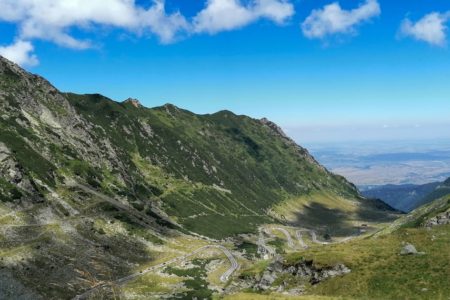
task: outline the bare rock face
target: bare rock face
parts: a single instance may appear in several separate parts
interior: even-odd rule
[[[36,194],[36,189],[30,181],[25,175],[22,166],[14,159],[13,154],[6,146],[4,143],[0,142],[0,178],[6,181],[12,185],[17,187],[31,194]],[[13,198],[20,198],[20,194],[16,192],[13,196]],[[0,191],[4,193],[6,191]]]
[[[124,101],[124,103],[128,103],[130,104],[136,108],[138,108],[143,107],[139,100],[137,99],[132,98],[128,98],[128,99]]]
[[[450,210],[442,213],[441,213],[434,217],[429,219],[424,223],[424,227],[432,227],[440,225],[445,225],[450,224]]]
[[[281,127],[266,118],[264,118],[259,121],[264,125],[267,126],[272,131],[275,136],[279,136],[280,137],[284,140],[287,145],[294,146],[296,147],[300,156],[305,159],[312,163],[317,163],[316,161],[309,153],[305,148],[301,147],[294,141],[285,134]],[[325,170],[324,167],[323,170]]]
[[[34,299],[39,300],[44,298],[37,294],[33,291],[22,284],[21,282],[14,278],[11,273],[6,270],[0,270],[0,299],[14,299],[21,300]]]
[[[302,287],[296,287],[295,291],[291,289],[286,291],[286,285],[284,281],[279,285],[273,287],[273,283],[280,277],[287,275],[295,276],[304,281],[308,281],[313,285],[318,284],[326,279],[338,276],[342,276],[351,272],[349,268],[342,264],[338,264],[333,266],[321,267],[316,267],[312,260],[302,260],[293,265],[285,265],[281,258],[277,257],[267,268],[263,273],[255,278],[252,286],[255,291],[266,291],[268,290],[282,292],[290,295],[297,294],[297,295],[302,293],[303,289]]]

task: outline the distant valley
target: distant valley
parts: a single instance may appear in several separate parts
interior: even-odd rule
[[[421,185],[436,182],[441,182],[450,177],[450,142],[447,140],[434,140],[432,141],[372,141],[357,143],[314,144],[307,147],[311,152],[321,163],[334,172],[346,177],[352,182],[364,189],[365,186],[375,186],[391,184],[398,185],[412,184],[417,185]]]

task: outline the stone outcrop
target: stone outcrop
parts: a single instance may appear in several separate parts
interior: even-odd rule
[[[136,108],[138,108],[143,107],[139,100],[132,98],[128,98],[128,99],[123,102],[125,103],[129,103]]]
[[[450,224],[450,210],[447,211],[442,213],[441,213],[434,217],[429,219],[424,223],[424,227],[431,227],[441,225],[446,225]]]
[[[285,275],[290,275],[299,279],[299,282],[304,282],[306,281],[314,285],[319,283],[329,278],[345,275],[351,272],[349,268],[342,264],[337,264],[332,266],[320,267],[316,266],[312,260],[302,260],[293,265],[286,265],[280,257],[278,257],[270,264],[262,274],[258,275],[253,278],[251,283],[246,285],[257,291],[273,291],[282,292],[290,295],[301,294],[304,290],[303,286],[297,286],[290,289],[289,290],[287,282],[283,281],[281,283],[274,285],[277,280],[282,277],[285,278]]]

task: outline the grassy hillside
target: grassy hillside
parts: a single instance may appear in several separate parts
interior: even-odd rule
[[[15,168],[13,173],[21,178],[11,178],[9,169],[3,171],[1,187],[9,199],[14,198],[20,203],[31,197],[45,199],[50,190],[56,190],[71,181],[86,185],[106,195],[117,197],[140,212],[167,217],[187,230],[211,237],[220,238],[239,233],[254,232],[258,224],[273,222],[273,215],[266,214],[276,205],[321,193],[327,193],[330,207],[349,201],[353,206],[366,205],[355,188],[343,178],[330,173],[316,162],[306,150],[297,145],[283,133],[279,127],[267,120],[258,120],[224,111],[209,115],[197,115],[171,105],[150,109],[143,107],[135,99],[119,103],[97,94],[89,95],[62,94],[42,78],[27,73],[2,59],[1,77],[2,101],[0,109],[4,117],[0,118],[1,142],[8,158],[8,168]],[[313,205],[310,208],[313,214],[317,207]],[[14,179],[20,183],[14,186]]]
[[[450,195],[450,178],[445,181],[444,182],[439,184],[434,190],[429,193],[421,200],[419,204],[422,205],[433,202],[434,201],[447,195]]]
[[[313,248],[303,253],[292,255],[287,259],[293,262],[301,258],[312,259],[317,264],[328,265],[338,263],[343,263],[351,269],[351,273],[342,277],[336,277],[328,280],[316,286],[309,287],[307,294],[360,299],[448,299],[450,295],[448,279],[450,275],[450,270],[443,266],[448,266],[450,259],[448,248],[450,241],[450,226],[433,227],[430,231],[423,228],[409,228],[401,229],[391,234],[376,238],[368,238],[343,244],[324,247]],[[405,242],[414,244],[418,251],[423,251],[426,255],[403,256],[399,255],[401,248]]]
[[[78,95],[60,92],[44,79],[29,73],[0,57],[0,276],[0,299],[7,299],[22,296],[26,299],[69,299],[86,291],[94,290],[93,298],[112,298],[118,293],[153,297],[188,295],[212,295],[212,290],[221,293],[227,284],[217,279],[227,270],[229,262],[223,249],[217,253],[218,245],[225,246],[236,255],[240,262],[250,264],[252,256],[242,251],[233,243],[241,238],[237,234],[248,234],[249,248],[256,253],[257,230],[261,225],[288,222],[286,210],[303,218],[301,226],[325,231],[332,227],[333,233],[345,234],[349,228],[363,222],[373,224],[391,218],[392,209],[362,198],[353,185],[319,165],[309,153],[286,136],[279,127],[266,119],[258,120],[224,111],[209,115],[197,115],[170,105],[149,109],[132,99],[119,103],[99,95]],[[192,257],[201,259],[189,269],[190,263],[178,262],[169,268],[164,264],[173,259],[190,255],[208,244],[217,246]],[[128,285],[117,280],[135,274],[139,278]],[[279,248],[285,244],[282,240],[268,241]],[[143,270],[154,267],[159,269],[144,276]],[[190,278],[190,273],[201,282],[201,287]]]
[[[283,264],[285,271],[301,262],[311,262],[317,269],[343,264],[352,270],[349,274],[326,279],[318,284],[314,284],[301,278],[288,273],[281,275],[272,285],[273,289],[259,294],[249,290],[244,293],[238,293],[235,299],[414,299],[448,299],[450,295],[449,285],[450,269],[446,266],[450,265],[450,253],[447,248],[450,243],[450,225],[437,225],[427,228],[423,226],[426,221],[441,213],[450,211],[450,196],[446,196],[415,210],[409,214],[402,217],[386,228],[375,234],[368,234],[343,243],[324,245],[308,242],[309,248],[302,251],[290,252],[284,256]],[[241,272],[247,276],[261,277],[270,265],[267,261],[263,264],[255,264]],[[286,282],[283,286],[285,290],[301,287],[304,291],[303,295],[290,297],[276,292],[281,282]],[[407,244],[413,244],[419,253],[414,255],[400,255],[402,248]],[[235,295],[231,295],[228,299],[234,299]]]

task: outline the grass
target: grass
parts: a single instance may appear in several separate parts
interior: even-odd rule
[[[53,173],[56,169],[55,166],[37,152],[21,138],[19,134],[15,132],[8,131],[4,128],[2,128],[1,119],[0,117],[0,142],[4,142],[10,150],[14,153],[14,157],[20,164],[24,169],[25,173],[32,178],[35,176],[51,186],[54,186],[54,182]],[[11,129],[10,126],[6,128]]]
[[[344,197],[331,190],[312,193],[299,197],[286,200],[276,205],[271,209],[270,214],[277,219],[296,227],[300,227],[314,229],[322,234],[330,234],[334,237],[339,236],[348,236],[357,233],[357,227],[364,223],[372,227],[379,227],[380,224],[389,222],[398,217],[394,212],[388,210],[384,211],[376,207],[377,203],[373,203],[365,200],[353,197]]]
[[[391,233],[400,228],[408,228],[420,226],[428,219],[435,216],[440,213],[446,211],[450,209],[450,196],[448,195],[443,197],[432,202],[422,206],[416,209],[410,213],[401,217],[391,224],[376,234],[379,236]]]
[[[181,299],[211,299],[214,292],[208,289],[208,282],[204,279],[208,276],[205,269],[205,265],[210,261],[206,260],[195,259],[191,262],[196,266],[189,269],[179,269],[172,267],[166,268],[164,272],[186,278],[183,282],[187,290],[187,291],[174,295],[174,298]]]
[[[155,274],[147,273],[126,284],[127,285],[120,290],[126,295],[129,294],[138,294],[143,297],[151,297],[155,294],[169,294],[174,291],[175,287],[179,284],[183,282],[183,278],[176,276],[170,276]]]
[[[95,134],[102,138],[109,139],[114,147],[121,150],[119,156],[128,169],[127,177],[137,178],[132,184],[126,183],[131,193],[124,191],[127,198],[139,198],[143,203],[134,202],[140,208],[146,200],[162,203],[162,208],[175,220],[189,230],[214,238],[223,238],[239,233],[254,232],[259,225],[267,222],[268,218],[261,217],[274,205],[285,199],[296,198],[309,192],[326,189],[351,198],[356,197],[356,191],[340,177],[329,174],[308,159],[306,151],[286,140],[268,126],[264,125],[258,120],[224,111],[211,115],[199,116],[171,105],[152,109],[142,108],[135,108],[123,103],[117,103],[98,94],[90,95],[64,94],[70,102],[80,114],[104,130],[95,129]],[[213,219],[219,224],[213,229],[208,229],[205,225]],[[151,138],[147,129],[143,130],[143,126],[151,129]]]
[[[267,242],[267,244],[271,246],[275,249],[277,253],[281,254],[285,253],[285,248],[287,248],[286,243],[287,242],[283,239],[278,237],[275,237],[275,239]]]
[[[450,278],[450,270],[447,266],[450,262],[450,253],[447,248],[450,243],[450,226],[439,226],[428,230],[421,228],[405,228],[388,235],[376,238],[368,238],[342,244],[332,245],[324,247],[314,247],[302,253],[288,255],[287,259],[290,264],[302,258],[311,259],[317,264],[325,266],[343,263],[351,269],[351,273],[342,277],[335,277],[309,289],[308,294],[313,295],[346,297],[370,299],[448,299],[450,294],[448,278]],[[424,251],[426,255],[406,256],[400,256],[399,253],[404,242],[412,243],[420,251]]]
[[[297,300],[295,299],[302,300],[328,300],[332,299],[336,300],[343,299],[349,299],[347,298],[338,297],[316,296],[312,295],[304,296],[288,296],[274,293],[269,295],[265,295],[250,293],[236,293],[238,294],[227,295],[229,296],[218,297],[215,299],[234,300]]]

